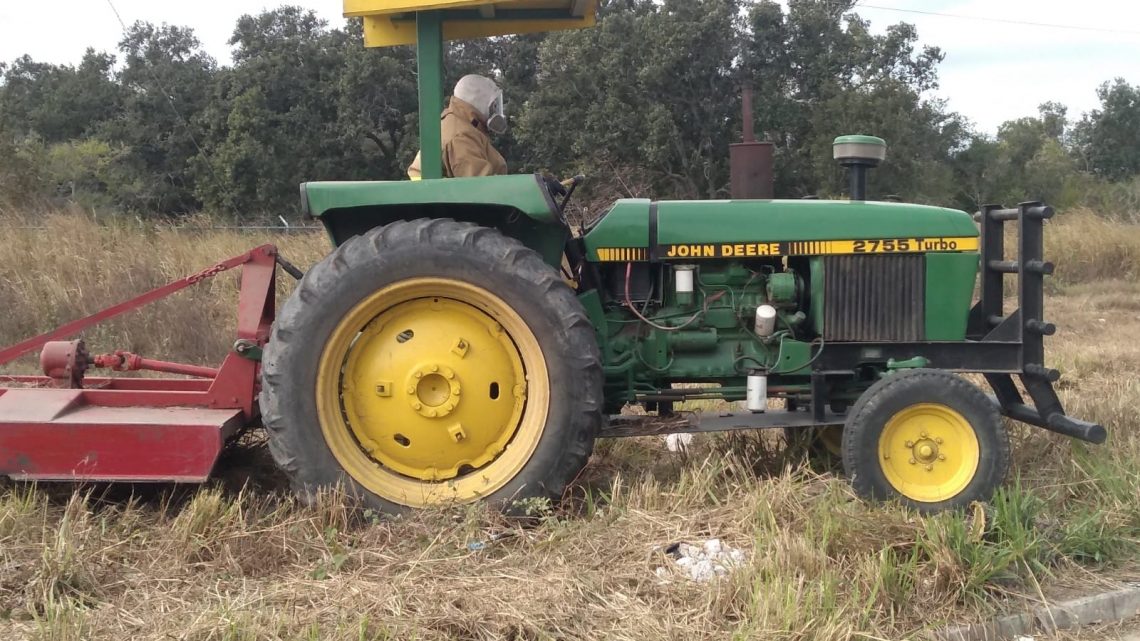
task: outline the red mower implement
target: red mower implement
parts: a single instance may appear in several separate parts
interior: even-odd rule
[[[274,245],[263,245],[198,272],[30,339],[0,350],[0,366],[39,349],[43,376],[0,376],[0,393],[0,475],[21,480],[199,482],[206,480],[228,439],[260,418],[257,403],[261,351],[268,339],[274,318],[276,265],[280,263],[292,276],[300,273],[280,258]],[[153,360],[120,350],[108,354],[90,355],[83,341],[73,338],[88,327],[132,311],[237,267],[242,269],[237,311],[237,329],[233,348],[217,368]],[[90,369],[107,369],[115,372],[144,371],[171,374],[179,377],[86,377]]]

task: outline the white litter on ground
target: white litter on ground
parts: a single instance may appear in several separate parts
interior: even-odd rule
[[[695,582],[707,582],[717,577],[726,576],[734,569],[743,565],[745,558],[744,552],[723,544],[719,539],[709,539],[700,546],[682,543],[671,546],[665,550],[674,560],[674,572],[679,571]],[[656,570],[657,576],[666,581],[671,573],[670,568],[662,567]]]
[[[665,437],[666,448],[671,452],[683,452],[690,446],[693,440],[693,435],[688,433],[681,433],[677,434],[670,434]]]

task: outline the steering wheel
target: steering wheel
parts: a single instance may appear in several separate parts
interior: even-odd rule
[[[562,181],[561,183],[566,189],[566,193],[562,201],[559,206],[560,210],[564,211],[567,205],[571,199],[578,186],[582,184],[586,179],[585,175],[579,174],[572,178]]]

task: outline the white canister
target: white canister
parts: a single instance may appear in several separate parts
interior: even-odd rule
[[[773,306],[765,304],[758,307],[756,311],[754,330],[757,335],[763,337],[771,336],[775,332],[777,315],[777,311]]]
[[[764,375],[749,375],[747,378],[747,396],[746,404],[748,410],[754,413],[761,413],[766,412],[768,408],[767,385],[767,377]]]

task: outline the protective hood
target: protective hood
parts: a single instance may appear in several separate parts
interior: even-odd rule
[[[483,76],[471,74],[463,77],[457,84],[453,93],[455,97],[471,105],[483,120],[489,131],[498,134],[503,134],[507,129],[507,121],[503,93],[494,81]]]

